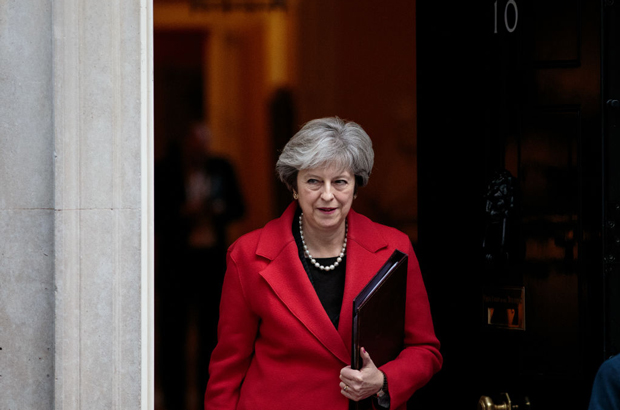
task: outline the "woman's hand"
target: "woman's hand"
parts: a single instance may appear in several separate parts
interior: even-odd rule
[[[368,352],[362,347],[361,350],[361,356],[364,364],[360,370],[354,370],[349,366],[342,368],[340,374],[340,382],[341,393],[346,397],[355,401],[359,401],[375,394],[383,387],[383,374],[374,364]]]

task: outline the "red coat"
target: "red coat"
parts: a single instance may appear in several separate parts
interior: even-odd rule
[[[407,400],[440,369],[442,362],[438,341],[435,336],[427,296],[415,255],[409,237],[395,229],[375,223],[351,210],[348,216],[349,226],[344,294],[338,330],[334,327],[321,304],[301,263],[291,227],[296,207],[294,202],[281,217],[270,222],[263,228],[244,235],[230,247],[227,257],[227,270],[224,282],[218,331],[219,342],[212,355],[209,369],[210,375],[205,397],[205,409],[273,410],[348,409],[348,400],[340,394],[339,377],[341,368],[350,364],[352,301],[396,248],[409,255],[408,287],[405,338],[405,348],[398,358],[381,367],[387,377],[392,409],[405,409]]]

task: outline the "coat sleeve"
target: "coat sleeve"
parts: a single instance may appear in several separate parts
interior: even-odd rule
[[[205,410],[218,409],[223,410],[236,408],[242,383],[248,369],[254,353],[254,346],[259,324],[259,318],[253,311],[247,299],[237,264],[229,251],[227,257],[227,269],[224,280],[220,309],[220,318],[218,326],[218,343],[212,354],[209,369],[209,379],[205,395]]]
[[[406,304],[404,349],[396,359],[385,364],[381,369],[386,375],[388,382],[388,391],[390,396],[391,408],[396,409],[404,405],[414,392],[426,384],[441,367],[442,363],[442,357],[439,351],[439,342],[435,335],[427,295],[418,264],[413,248],[409,241],[408,256],[407,300]]]

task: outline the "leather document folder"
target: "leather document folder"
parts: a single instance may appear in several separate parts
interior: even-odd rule
[[[364,347],[377,367],[397,357],[403,349],[408,255],[396,249],[386,262],[353,301],[352,354],[351,368],[359,370],[363,364],[360,354],[360,348]],[[350,408],[369,408],[370,398],[358,403],[352,402]]]

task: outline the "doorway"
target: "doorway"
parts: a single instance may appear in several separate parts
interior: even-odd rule
[[[187,63],[192,67],[188,76],[201,77],[189,82],[189,92],[182,102],[162,101],[183,113],[189,98],[197,102],[192,110],[201,112],[213,129],[213,150],[229,159],[234,165],[245,204],[245,214],[229,226],[229,242],[277,216],[291,200],[291,193],[278,191],[282,185],[275,178],[274,165],[280,148],[303,123],[315,118],[335,115],[360,123],[372,138],[375,148],[375,169],[369,185],[362,190],[356,202],[356,210],[377,221],[394,226],[410,235],[414,243],[417,237],[415,33],[415,2],[398,2],[389,6],[370,1],[351,11],[349,4],[327,0],[303,0],[287,2],[287,11],[253,13],[191,10],[189,1],[155,0],[154,5],[155,51],[157,56],[158,36],[178,36],[183,46],[171,46],[173,54],[191,48],[191,56],[173,57],[171,62]],[[171,87],[171,93],[184,94],[178,89],[185,87],[183,74],[178,86]],[[156,206],[157,218],[168,215],[161,206]],[[164,94],[158,86],[156,93],[156,108]],[[157,394],[162,403],[165,389],[160,383]],[[156,79],[167,70],[155,66]],[[158,245],[158,261],[162,263],[163,251]],[[192,393],[190,401],[195,405],[198,393]],[[174,265],[175,258],[166,257],[166,262]],[[168,132],[166,127],[158,127],[156,131]],[[157,189],[165,198],[168,191]],[[157,186],[164,180],[156,177]],[[159,349],[158,356],[167,354]]]

